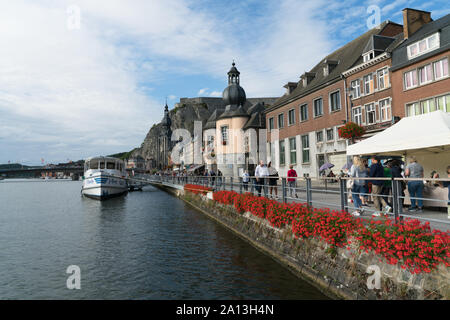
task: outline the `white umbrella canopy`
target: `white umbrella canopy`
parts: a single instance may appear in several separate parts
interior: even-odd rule
[[[385,154],[394,155],[401,155],[424,151],[435,152],[450,151],[450,114],[439,110],[430,113],[404,118],[394,125],[375,135],[362,141],[347,147],[347,155],[381,155]]]

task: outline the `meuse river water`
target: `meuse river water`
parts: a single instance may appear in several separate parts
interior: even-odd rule
[[[327,299],[317,289],[296,277],[283,267],[223,227],[171,195],[150,186],[145,187],[143,191],[130,193],[123,197],[100,202],[80,196],[81,182],[50,180],[2,180],[0,184],[0,299]],[[78,265],[81,271],[81,290],[70,290],[66,287],[67,269],[71,265]]]

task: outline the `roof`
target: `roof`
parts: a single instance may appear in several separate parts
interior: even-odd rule
[[[391,70],[394,71],[398,69],[428,58],[432,56],[448,50],[450,49],[450,14],[447,15],[424,25],[420,28],[407,39],[402,42],[393,52],[392,59],[392,65]],[[438,49],[434,50],[410,60],[408,60],[407,49],[408,46],[424,38],[437,32],[440,31],[440,46]]]
[[[224,109],[219,108],[215,110],[208,119],[204,127],[203,126],[203,130],[210,129],[215,129],[216,127],[216,122],[218,118],[224,111]]]
[[[243,128],[245,130],[246,130],[250,128],[264,128],[265,124],[265,117],[261,116],[261,114],[260,112],[256,112],[251,115],[249,120],[246,123]]]
[[[385,51],[385,49],[396,39],[392,37],[383,36],[374,34],[370,37],[362,53],[364,54],[369,52],[372,51]]]
[[[408,151],[408,153],[426,150],[431,151],[436,150],[443,151],[443,149],[450,150],[450,114],[439,110],[432,112],[416,116],[406,117],[402,119],[397,123],[375,135],[360,142],[347,146],[347,155],[379,155],[377,154],[401,155]],[[420,126],[421,130],[417,130]]]
[[[272,107],[269,108],[265,111],[271,111],[320,89],[323,87],[340,80],[342,72],[349,69],[360,58],[363,51],[372,35],[378,34],[382,32],[386,26],[393,23],[389,21],[385,21],[378,26],[368,31],[359,37],[346,44],[332,53],[322,59],[316,66],[312,68],[310,72],[315,74],[314,78],[305,88],[300,82],[296,89],[290,94],[287,94],[279,98]],[[340,62],[335,67],[326,77],[323,72],[324,62],[327,60],[336,60]]]

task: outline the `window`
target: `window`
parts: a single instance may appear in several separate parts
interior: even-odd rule
[[[323,131],[317,131],[316,134],[316,143],[324,142],[323,141]]]
[[[418,69],[419,79],[419,84],[421,85],[429,82],[432,81],[432,68],[430,63],[429,65],[427,65]]]
[[[307,135],[305,135],[301,137],[302,143],[302,163],[308,163],[310,162],[309,143],[309,136]]]
[[[360,81],[359,79],[351,82],[351,88],[353,88],[353,98],[359,98],[361,96],[361,92]]]
[[[290,164],[295,164],[297,163],[296,156],[296,141],[295,137],[289,139],[290,155]]]
[[[323,115],[323,107],[322,98],[317,98],[319,99],[314,100],[314,116],[317,117]]]
[[[99,169],[105,169],[105,162],[104,161],[100,161],[99,164],[100,164]]]
[[[284,114],[282,113],[283,114],[279,114],[278,117],[278,126],[280,129],[284,127]]]
[[[327,129],[326,131],[327,141],[333,141],[334,139],[334,130],[332,127],[331,129]]]
[[[407,47],[407,51],[408,57],[409,60],[421,55],[438,48],[440,40],[439,39],[439,33],[436,33],[426,38],[412,44]]]
[[[292,109],[288,111],[288,124],[291,125],[295,124],[295,109]]]
[[[371,93],[374,91],[373,76],[372,74],[369,74],[363,77],[364,87],[364,94],[366,94],[366,95]]]
[[[406,106],[406,112],[407,116],[412,116],[422,114],[419,103],[411,103]]]
[[[391,110],[391,99],[389,98],[382,100],[379,103],[380,107],[381,119],[382,123],[384,121],[388,121],[392,119]]]
[[[362,108],[360,107],[356,107],[352,109],[352,121],[357,124],[360,125],[362,124]]]
[[[330,94],[330,108],[331,112],[332,112],[340,110],[341,106],[340,105],[340,91],[336,91],[336,92]]]
[[[227,145],[228,139],[228,126],[221,126],[222,143],[225,145],[226,143]]]
[[[273,118],[269,118],[269,130],[273,130],[274,128],[274,118],[272,117]]]
[[[280,154],[279,157],[280,165],[284,165],[285,163],[285,142],[284,140],[280,140],[279,143]]]
[[[446,96],[437,97],[436,100],[436,106],[437,110],[441,110],[445,112],[450,112],[450,95],[448,95]]]
[[[421,101],[420,104],[421,104],[420,109],[423,113],[426,113],[436,111],[435,102],[435,100],[433,99],[426,99],[428,100]]]
[[[389,75],[388,68],[383,68],[377,72],[378,86],[378,90],[381,90],[386,88],[389,87]]]
[[[406,89],[407,89],[417,86],[417,75],[416,70],[411,70],[413,71],[406,72],[404,75],[405,90]]]
[[[363,62],[366,62],[374,58],[374,52],[372,51],[368,53],[363,55]]]
[[[444,59],[443,59],[434,63],[434,66],[435,80],[439,80],[440,79],[448,76],[449,69],[448,68],[448,59],[446,58]]]
[[[208,136],[207,139],[207,147],[209,148],[213,148],[214,146],[214,136]]]
[[[302,121],[306,121],[308,118],[308,108],[307,104],[305,104],[300,106],[300,120]]]
[[[375,107],[374,103],[369,103],[371,104],[365,105],[366,113],[366,121],[368,125],[376,123],[376,114]]]

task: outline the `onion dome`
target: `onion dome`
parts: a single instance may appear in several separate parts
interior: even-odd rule
[[[239,85],[240,81],[240,73],[235,66],[235,64],[233,61],[232,67],[228,73],[228,85],[223,92],[222,98],[225,106],[230,105],[235,105],[240,106],[245,104],[246,100],[246,95],[244,89]]]

